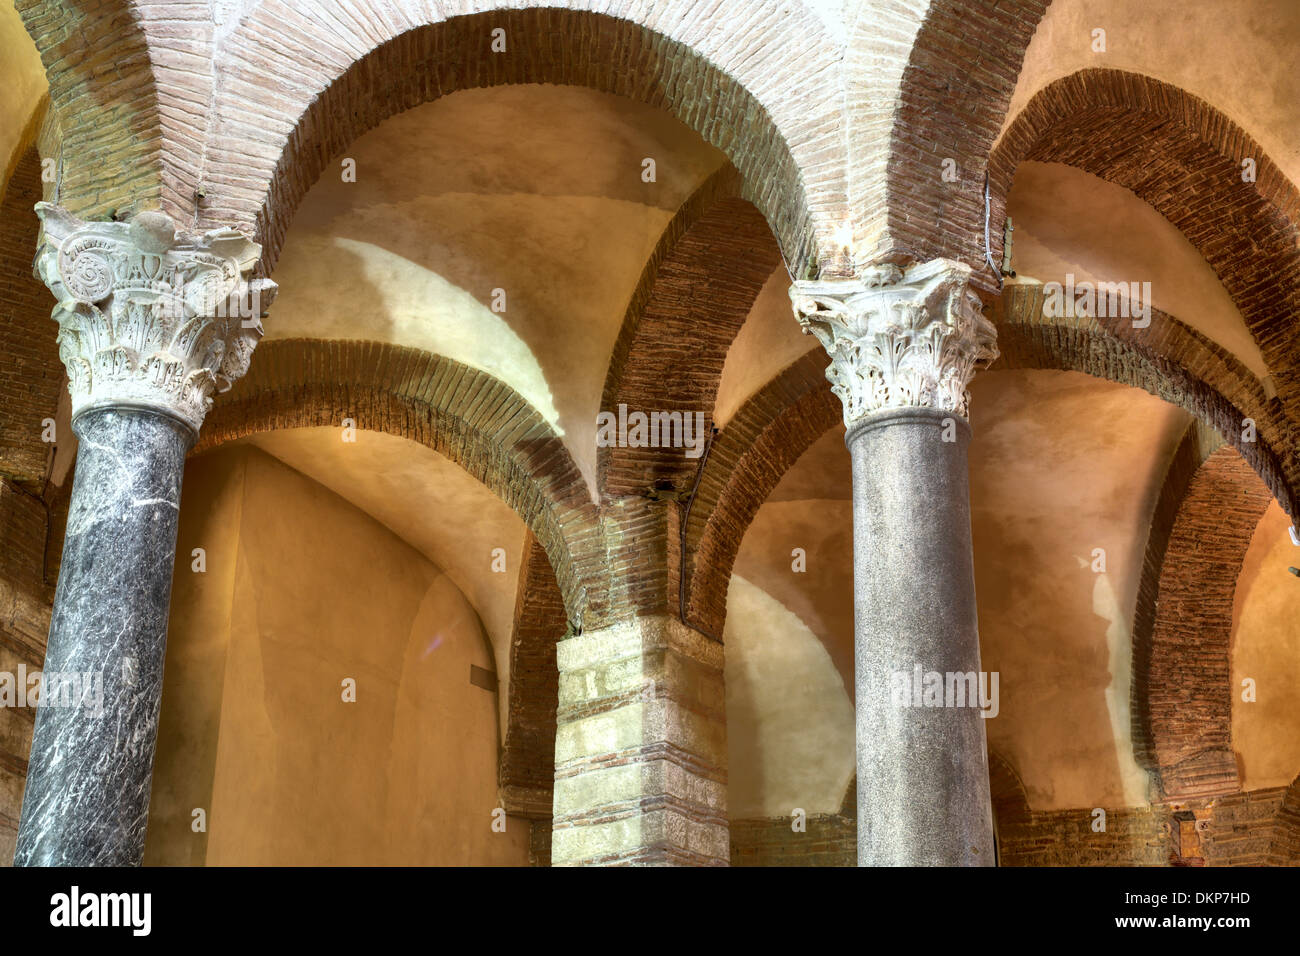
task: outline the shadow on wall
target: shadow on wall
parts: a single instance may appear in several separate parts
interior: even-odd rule
[[[359,339],[401,344],[444,356],[482,370],[508,384],[533,405],[548,423],[557,428],[559,419],[541,364],[504,315],[491,310],[490,285],[477,295],[430,268],[380,244],[336,235],[294,233],[274,277],[286,290],[278,297],[272,317],[267,320],[268,339],[303,337],[323,339]],[[345,297],[338,296],[339,277],[346,277],[350,289]],[[514,313],[526,315],[518,304]]]
[[[986,725],[989,744],[1018,766],[1033,805],[1046,811],[1142,805],[1148,798],[1148,780],[1133,756],[1130,712],[1131,629],[1147,531],[1165,468],[1189,420],[1187,413],[1141,391],[1067,371],[996,371],[977,376],[972,389],[973,440],[971,446],[972,529],[983,668],[1000,674],[1001,709]]]
[[[271,337],[362,338],[407,345],[453,358],[505,381],[562,434],[590,485],[595,475],[595,421],[610,355],[630,296],[665,227],[682,202],[727,159],[668,112],[594,90],[541,84],[460,91],[391,117],[349,144],[344,154],[329,163],[296,212],[274,277],[283,288],[267,331]],[[642,179],[642,158],[658,157],[658,177],[653,183]],[[344,159],[353,161],[355,174],[345,178]]]
[[[840,677],[821,642],[802,621],[764,591],[734,574],[728,594],[728,615],[725,629],[728,755],[728,809],[731,820],[790,816],[796,807],[809,814],[837,813],[855,766],[854,713]]]

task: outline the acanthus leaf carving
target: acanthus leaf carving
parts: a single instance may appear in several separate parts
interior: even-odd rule
[[[263,333],[261,321],[277,290],[273,281],[252,276],[261,247],[233,229],[217,229],[200,235],[178,234],[166,214],[144,211],[128,222],[84,222],[56,205],[38,202],[35,209],[43,225],[34,271],[54,294],[60,356],[68,371],[74,416],[87,408],[111,405],[151,407],[183,419],[197,433],[216,393],[226,390],[247,371],[253,350]]]
[[[790,292],[795,315],[806,333],[814,334],[832,360],[826,375],[844,408],[844,421],[849,426],[881,410],[923,406],[968,417],[969,399],[968,386],[976,371],[997,359],[996,328],[981,312],[979,299],[969,288],[970,267],[956,261],[936,260],[904,269],[889,264],[865,270],[855,277],[795,282]]]

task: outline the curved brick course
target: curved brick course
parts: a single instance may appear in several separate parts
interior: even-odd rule
[[[414,349],[372,342],[289,339],[261,343],[248,374],[214,404],[194,451],[200,451],[249,434],[272,429],[341,425],[343,418],[352,418],[358,428],[403,436],[432,448],[466,470],[510,506],[532,530],[548,555],[572,618],[598,619],[605,609],[606,575],[597,519],[579,471],[553,429],[517,393],[492,376],[449,359]]]
[[[1300,412],[1300,272],[1300,192],[1242,129],[1206,102],[1178,88],[1146,76],[1121,70],[1084,70],[1050,84],[1034,96],[1004,135],[989,162],[995,221],[1001,222],[1015,170],[1024,159],[1071,165],[1132,191],[1176,226],[1211,265],[1241,313],[1262,354],[1275,384],[1288,427],[1276,447],[1294,473],[1299,455],[1296,426]],[[1255,160],[1255,182],[1243,182],[1242,160]],[[1001,236],[995,241],[994,260],[1000,262]],[[1184,362],[1185,355],[1166,352],[1171,361]]]

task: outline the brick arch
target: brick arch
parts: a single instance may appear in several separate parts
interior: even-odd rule
[[[161,146],[167,125],[163,116],[141,7],[130,0],[86,0],[74,4],[49,0],[16,0],[15,6],[38,49],[49,81],[50,108],[63,130],[58,201],[83,218],[104,218],[115,209],[122,217],[144,207],[177,211],[174,191],[164,189],[165,175]],[[174,8],[203,8],[205,17],[209,5],[198,0],[181,0]],[[166,171],[173,177],[182,172],[174,163]]]
[[[982,0],[932,0],[917,30],[896,93],[889,89],[892,111],[885,172],[868,180],[877,185],[877,195],[854,195],[854,209],[868,224],[866,231],[875,243],[868,253],[871,259],[905,262],[945,257],[965,261],[974,268],[972,282],[989,290],[998,283],[984,260],[984,174],[989,154],[1003,124],[1027,48],[1051,0],[1013,0],[992,4]],[[940,174],[947,158],[956,161],[957,182],[945,182]],[[1001,233],[1002,209],[994,209],[992,232]],[[897,7],[897,0],[879,0],[878,7]]]
[[[740,195],[740,175],[729,165],[710,177],[682,207],[666,227],[633,293],[611,356],[600,408],[613,412],[623,403],[631,410],[703,413],[706,430],[711,425],[716,393],[728,352],[765,282],[781,264],[781,257],[763,215]],[[622,589],[615,603],[642,614],[677,612],[680,604],[680,502],[688,497],[703,461],[675,449],[615,447],[598,449],[598,487],[606,521],[610,558]]]
[[[1027,796],[1027,790],[1020,776],[1011,763],[997,752],[989,750],[988,757],[991,802],[995,820],[1002,826],[1027,821],[1031,813]]]
[[[727,588],[742,539],[758,510],[785,473],[824,432],[842,421],[842,406],[825,379],[826,355],[815,347],[776,376],[746,402],[717,437],[701,479],[687,529],[688,623],[720,640],[725,621]]]
[[[1013,122],[990,157],[989,168],[997,222],[1001,221],[1016,168],[1025,160],[1066,163],[1134,192],[1178,228],[1213,268],[1242,315],[1274,379],[1289,428],[1277,451],[1289,462],[1297,457],[1296,423],[1300,416],[1300,273],[1300,193],[1252,139],[1227,116],[1188,92],[1147,76],[1116,70],[1088,69],[1053,82],[1038,92]],[[1256,160],[1256,182],[1243,183],[1241,162],[1247,157]],[[994,254],[1000,256],[1000,236]]]
[[[1130,705],[1132,717],[1132,740],[1135,759],[1141,767],[1158,778],[1158,768],[1149,715],[1148,688],[1151,672],[1152,641],[1161,574],[1170,542],[1170,537],[1192,480],[1211,454],[1223,446],[1222,436],[1195,418],[1187,427],[1167,466],[1150,520],[1135,605],[1132,633],[1132,680],[1130,688]]]
[[[265,0],[226,41],[219,55],[228,66],[224,89],[219,90],[204,156],[205,198],[198,215],[205,225],[251,224],[265,249],[265,269],[273,269],[294,210],[329,160],[352,140],[390,116],[455,91],[506,84],[547,83],[587,86],[668,110],[728,155],[745,178],[744,196],[763,212],[792,264],[816,263],[817,241],[842,215],[844,195],[839,164],[824,162],[823,129],[832,123],[838,101],[827,92],[837,68],[837,49],[825,39],[816,16],[796,16],[771,1],[746,5],[746,29],[718,32],[691,0],[671,0],[651,6],[617,0],[600,13],[548,5],[481,11],[476,0],[451,0],[441,14],[414,0],[396,0],[380,9],[365,0],[341,0],[329,14],[307,15],[281,0]],[[491,52],[491,30],[506,30],[507,53]]]
[[[0,353],[6,357],[6,373],[0,377],[0,475],[27,490],[39,492],[46,476],[51,446],[42,440],[42,420],[56,417],[64,371],[56,338],[57,328],[51,317],[51,297],[44,284],[33,276],[31,266],[40,225],[32,206],[42,198],[41,159],[35,147],[22,154],[0,198]]]
[[[762,287],[782,261],[762,214],[740,196],[741,184],[738,173],[728,165],[713,175],[683,204],[663,232],[632,295],[610,361],[599,407],[612,410],[621,402],[640,409],[700,409],[710,415],[727,352]],[[657,480],[678,481],[694,469],[653,449],[619,448],[598,449],[598,486],[604,498],[636,494]]]
[[[1255,378],[1231,355],[1172,317],[1153,309],[1150,329],[1133,330],[1127,320],[1065,319],[1044,315],[1042,287],[1036,284],[1015,284],[994,302],[991,314],[997,326],[1000,357],[991,369],[1044,368],[1077,371],[1121,384],[1137,387],[1184,409],[1218,432],[1251,466],[1287,513],[1296,516],[1296,469],[1277,450],[1285,447],[1288,425]],[[1256,441],[1244,441],[1243,421],[1248,418],[1256,423]]]
[[[1217,446],[1195,426],[1185,435],[1167,473],[1152,524],[1142,578],[1133,641],[1134,671],[1133,698],[1135,756],[1154,776],[1164,798],[1183,799],[1234,792],[1241,788],[1231,737],[1232,695],[1230,645],[1236,584],[1253,535],[1272,498],[1261,479],[1232,447]]]
[[[498,784],[503,808],[511,815],[549,822],[552,816],[558,695],[557,643],[565,637],[568,625],[562,595],[544,548],[533,534],[529,533],[519,577],[511,641],[507,724],[498,773]]]
[[[1151,328],[1140,331],[1171,354],[1192,356],[1182,365],[1132,339],[1138,333],[1119,322],[1109,327],[1094,319],[1060,320],[1043,315],[1041,286],[1020,284],[1010,286],[992,307],[1001,356],[990,370],[1051,369],[1074,371],[1144,390],[1186,410],[1225,438],[1289,514],[1295,500],[1290,482],[1271,444],[1286,428],[1268,404],[1257,381],[1235,359],[1171,317],[1154,311]],[[720,635],[725,618],[727,584],[741,540],[759,508],[787,470],[813,442],[842,419],[842,407],[825,380],[826,355],[814,348],[778,375],[751,398],[718,436],[701,482],[687,531],[688,622],[705,633]],[[1255,442],[1243,441],[1242,421],[1249,416],[1258,423]]]
[[[340,425],[347,416],[361,429],[386,432],[426,445],[462,467],[519,514],[546,551],[571,621],[597,621],[605,611],[608,588],[596,514],[579,471],[552,427],[518,394],[488,373],[421,350],[375,342],[290,339],[262,342],[246,376],[214,404],[194,450],[199,451],[257,432],[274,429]]]

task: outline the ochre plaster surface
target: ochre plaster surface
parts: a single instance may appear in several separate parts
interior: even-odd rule
[[[1133,758],[1130,717],[1131,630],[1149,522],[1168,462],[1189,420],[1188,414],[1141,391],[1068,371],[981,373],[973,383],[970,463],[975,567],[983,670],[1000,672],[1000,714],[987,722],[989,746],[1012,762],[1025,784],[1030,805],[1037,809],[1139,805],[1147,799],[1147,780]],[[1094,571],[1096,548],[1104,551],[1105,572]]]
[[[525,863],[528,832],[522,821],[509,820],[505,834],[494,832],[498,727],[496,694],[470,683],[470,667],[495,668],[477,613],[446,574],[372,518],[329,490],[254,447],[218,450],[190,461],[185,494],[147,859],[151,862],[226,864],[344,864]],[[193,547],[205,547],[208,571],[194,575],[188,557]],[[207,811],[207,834],[191,833],[191,810],[197,806]],[[342,701],[344,679],[356,681],[356,703]]]
[[[1152,306],[1175,317],[1233,354],[1257,377],[1263,378],[1268,371],[1261,354],[1238,310],[1211,267],[1176,227],[1130,191],[1068,166],[1055,163],[1024,162],[1018,169],[1007,207],[1013,222],[1013,268],[1019,275],[1063,283],[1068,272],[1074,274],[1076,283],[1082,280],[1149,284]]]
[[[1235,592],[1232,643],[1232,736],[1243,790],[1288,785],[1300,774],[1300,579],[1288,573],[1288,567],[1300,566],[1300,548],[1292,544],[1288,530],[1291,523],[1277,503],[1271,503],[1252,538]],[[1255,702],[1243,701],[1245,679],[1254,680]]]
[[[853,708],[839,675],[819,638],[799,618],[762,589],[734,574],[728,592],[728,621],[725,629],[728,767],[728,811],[736,819],[792,815],[797,807],[809,814],[838,812],[855,768]]]
[[[0,189],[4,185],[20,154],[29,145],[23,139],[34,132],[33,122],[48,88],[45,71],[35,44],[11,2],[2,2],[0,6],[0,51],[4,52],[0,65],[0,177]]]
[[[748,399],[783,369],[812,349],[819,348],[815,338],[803,333],[792,313],[790,295],[790,278],[782,266],[767,280],[727,354],[715,401],[714,421],[720,428],[730,421]]]
[[[1133,760],[1129,708],[1132,619],[1150,515],[1169,459],[1189,419],[1186,413],[1138,390],[1071,373],[1048,371],[1004,371],[979,374],[972,390],[973,439],[970,449],[973,536],[983,669],[999,672],[1000,713],[986,724],[990,747],[1010,759],[1026,783],[1031,805],[1039,809],[1143,804],[1147,798],[1146,776]],[[816,637],[850,701],[853,683],[853,634],[850,469],[839,426],[814,443],[782,480],[754,519],[738,554],[735,571],[747,588],[761,588],[764,600],[740,600],[733,579],[726,634],[764,633],[787,614]],[[780,803],[763,772],[777,779],[775,757],[732,744],[732,801]],[[837,733],[852,734],[852,710],[843,715],[815,699],[791,698],[782,703],[788,721],[823,728],[840,719]],[[774,718],[762,708],[729,711],[729,735],[745,740],[742,720],[761,728]],[[777,648],[760,643],[746,653],[772,667]],[[805,548],[808,572],[793,573],[791,549]],[[1093,573],[1093,548],[1106,551],[1106,572]],[[812,777],[789,763],[796,778],[811,786]],[[753,785],[762,798],[744,792]]]
[[[1168,0],[1053,0],[1029,45],[1007,116],[1008,126],[1037,91],[1053,81],[1086,68],[1108,68],[1140,73],[1183,88],[1205,100],[1241,125],[1293,182],[1300,182],[1300,112],[1293,107],[1300,98],[1300,76],[1294,69],[1293,39],[1300,33],[1300,6],[1290,0],[1235,0],[1230,4]],[[1093,29],[1106,30],[1106,52],[1093,52]]]
[[[390,434],[360,430],[355,432],[355,441],[344,443],[341,428],[325,427],[268,431],[251,437],[247,441],[331,490],[379,522],[445,572],[468,599],[482,621],[491,644],[497,673],[508,674],[518,580],[526,527],[514,511],[461,468],[428,447]],[[507,702],[502,694],[500,704],[503,734]]]
[[[372,339],[429,350],[483,370],[510,384],[559,430],[590,487],[594,483],[596,418],[612,348],[645,261],[677,208],[726,158],[668,114],[621,98],[581,88],[529,85],[459,92],[395,116],[354,142],[311,190],[297,213],[274,277],[282,289],[267,327],[268,338]],[[356,182],[343,182],[344,158],[355,160]],[[642,181],[643,160],[655,160],[655,182]]]

